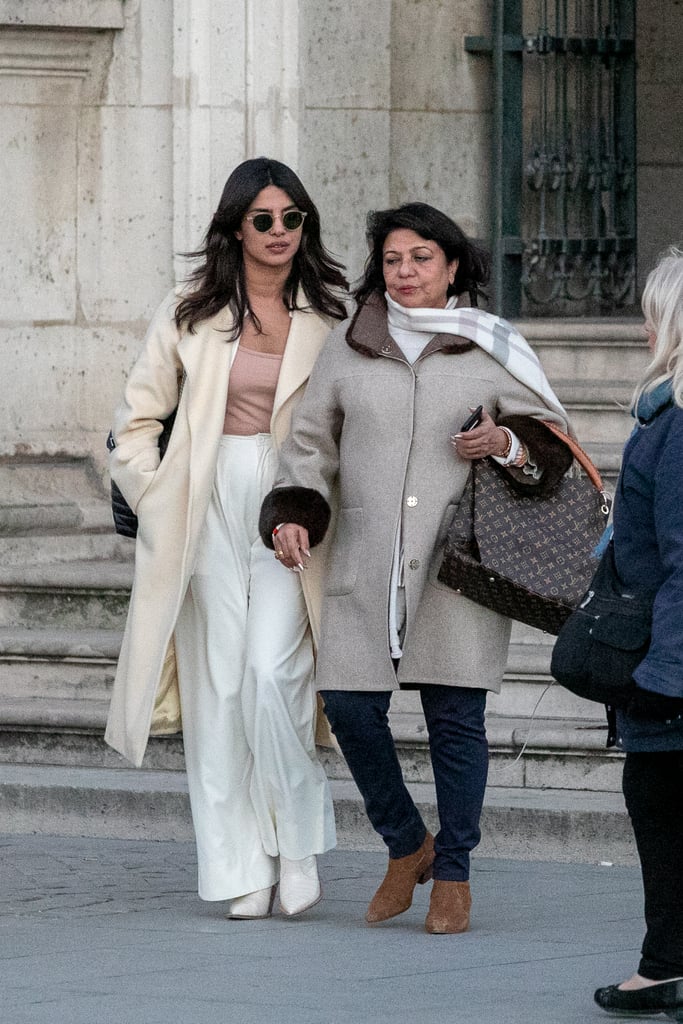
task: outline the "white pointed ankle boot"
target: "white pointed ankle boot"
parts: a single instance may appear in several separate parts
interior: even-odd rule
[[[231,901],[227,917],[236,920],[263,919],[271,916],[277,885],[248,893]]]
[[[302,913],[318,903],[322,897],[322,891],[318,875],[315,855],[298,860],[289,860],[281,855],[280,860],[280,908],[285,915],[294,916]]]

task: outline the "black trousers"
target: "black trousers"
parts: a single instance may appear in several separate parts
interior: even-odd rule
[[[643,878],[646,931],[638,973],[649,979],[660,981],[683,975],[683,751],[627,753],[623,778],[623,792],[635,835]]]

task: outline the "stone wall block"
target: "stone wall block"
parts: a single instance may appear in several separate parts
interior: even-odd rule
[[[266,155],[279,159],[291,166],[298,160],[301,100],[299,0],[245,0],[245,69],[244,88],[245,110],[245,156],[250,157]]]
[[[3,386],[12,397],[12,402],[0,403],[0,446],[6,447],[7,442],[54,434],[53,442],[71,438],[76,440],[84,433],[91,433],[104,445],[114,409],[120,401],[127,376],[143,342],[144,327],[141,323],[137,331],[107,327],[95,329],[66,326],[8,328],[0,329],[0,358],[5,369]]]
[[[648,273],[654,266],[661,251],[670,245],[683,243],[683,214],[680,198],[683,194],[683,166],[664,167],[656,166],[640,166],[638,173],[638,230],[639,288],[643,286]]]
[[[166,105],[172,103],[173,46],[172,4],[165,0],[144,0],[140,8],[139,51],[139,100],[142,105]]]
[[[385,109],[390,104],[390,64],[391,0],[373,0],[372,4],[363,0],[307,0],[302,5],[302,70],[305,77],[305,104],[312,107]]]
[[[140,88],[142,56],[141,51],[142,34],[141,21],[141,12],[147,0],[127,0],[124,7],[124,28],[115,34],[113,49],[113,55],[103,102],[112,105],[135,105],[140,102]],[[169,17],[171,7],[169,2]]]
[[[74,184],[76,177],[76,111],[74,107],[0,106],[0,136],[3,140],[0,158],[0,175],[4,196],[2,220],[2,245],[0,249],[0,319],[19,322],[72,320],[75,307],[75,237],[76,203]]]
[[[172,172],[171,111],[165,109],[104,107],[84,115],[79,143],[79,173],[78,264],[81,308],[87,321],[135,321],[148,318],[173,282],[172,259]]]
[[[303,137],[309,141],[302,151],[301,177],[320,210],[325,244],[346,265],[350,279],[360,275],[367,255],[365,240],[365,217],[368,210],[385,208],[389,203],[387,172],[389,161],[389,113],[380,111],[310,110],[306,112]]]
[[[244,86],[245,74],[246,30],[244,4],[226,3],[221,0],[214,0],[211,11],[210,56],[211,75],[210,80],[210,100],[213,108],[230,108],[244,119],[245,113]]]
[[[174,6],[172,0],[126,0],[124,7],[125,20],[123,30],[115,34],[113,59],[107,83],[105,102],[111,105],[169,105],[172,101],[173,86]]]
[[[0,25],[0,105],[23,104],[48,106],[99,103],[102,97],[112,54],[113,32],[87,32],[19,29]]]
[[[211,139],[210,166],[210,191],[206,211],[206,217],[201,229],[203,233],[208,225],[208,221],[216,208],[226,181],[230,173],[244,158],[244,149],[245,141],[243,112],[236,110],[231,106],[222,108],[213,106],[210,111]]]
[[[87,329],[79,332],[74,346],[77,361],[79,382],[78,395],[78,412],[81,430],[101,434],[103,445],[109,430],[114,410],[120,403],[129,372],[141,350],[147,325],[140,324],[138,329],[106,327],[93,330]]]
[[[53,328],[28,328],[0,332],[0,349],[5,369],[3,386],[12,397],[12,402],[2,404],[0,415],[0,434],[14,438],[29,437],[40,431],[71,432],[81,427],[75,412],[80,385],[79,376],[82,372],[75,359],[73,329]]]
[[[680,109],[681,95],[681,85],[680,42],[683,37],[683,4],[678,0],[658,0],[658,2],[643,3],[637,4],[637,26],[636,30],[638,65],[638,84],[659,83],[668,85],[679,92],[677,98]],[[639,105],[644,114],[651,112],[639,99]]]
[[[666,164],[679,167],[683,166],[683,88],[674,89],[664,84],[656,82],[638,83],[637,143],[640,160],[645,164]],[[676,205],[680,205],[680,195],[671,197]],[[666,96],[667,102],[662,102],[662,96]]]
[[[488,189],[490,158],[490,118],[474,114],[399,112],[392,115],[391,148],[391,201],[396,204],[416,200],[430,203],[454,218],[468,235],[485,238],[488,228]]]
[[[0,0],[0,24],[20,25],[31,28],[53,28],[61,29],[70,28],[99,30],[111,28],[119,29],[123,27],[123,17],[122,8],[125,0],[18,0]]]
[[[490,61],[467,54],[464,48],[465,35],[490,35],[490,19],[485,6],[475,0],[454,4],[449,0],[393,0],[391,47],[392,54],[391,101],[393,109],[437,111],[471,111],[490,108]]]

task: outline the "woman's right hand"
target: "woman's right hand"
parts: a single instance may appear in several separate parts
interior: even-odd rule
[[[507,433],[497,425],[486,409],[483,409],[480,424],[467,432],[459,432],[451,436],[451,443],[460,458],[471,461],[481,459],[490,456],[503,456],[509,447]]]
[[[298,524],[290,523],[284,523],[277,528],[277,533],[273,535],[275,557],[287,568],[293,571],[300,572],[304,570],[310,557],[308,530]]]

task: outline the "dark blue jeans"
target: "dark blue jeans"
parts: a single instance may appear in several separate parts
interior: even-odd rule
[[[441,880],[464,881],[468,879],[470,854],[480,840],[479,824],[488,770],[488,750],[484,721],[486,690],[420,684],[419,689],[429,736],[430,752],[434,772],[440,828],[435,840],[434,877]],[[370,822],[386,843],[391,859],[413,854],[425,839],[426,827],[405,785],[388,721],[391,691],[326,691],[322,692],[328,719],[364,801]]]

